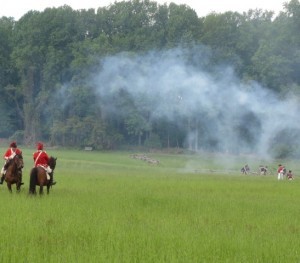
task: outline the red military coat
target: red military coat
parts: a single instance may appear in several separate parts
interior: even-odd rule
[[[35,167],[40,166],[48,167],[48,164],[49,158],[46,152],[42,150],[40,150],[36,151],[33,155],[33,157],[35,165],[34,165]]]
[[[4,155],[4,159],[7,160],[14,154],[18,155],[22,153],[20,149],[16,148],[14,152],[13,148],[8,148]]]

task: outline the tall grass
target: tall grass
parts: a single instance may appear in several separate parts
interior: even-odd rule
[[[10,194],[4,184],[0,189],[0,212],[1,216],[0,231],[1,239],[0,262],[170,262],[299,262],[300,258],[298,245],[300,240],[299,209],[300,183],[297,179],[293,181],[277,181],[276,175],[260,176],[244,176],[239,173],[239,168],[244,165],[243,157],[227,157],[221,163],[211,156],[197,155],[169,155],[151,154],[153,158],[160,160],[160,165],[150,165],[145,162],[131,158],[129,153],[116,152],[111,153],[58,150],[49,150],[49,154],[58,157],[55,178],[59,183],[50,190],[50,195],[28,197],[29,172],[32,165],[32,149],[23,149],[25,162],[24,175],[25,185],[20,193]],[[289,161],[289,165],[295,167],[296,172],[299,167],[296,161]],[[250,165],[259,165],[261,161],[253,158]],[[278,160],[270,165],[277,165]],[[209,169],[217,171],[211,173]]]

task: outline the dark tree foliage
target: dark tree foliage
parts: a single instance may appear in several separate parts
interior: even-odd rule
[[[48,141],[55,145],[78,147],[90,145],[98,149],[113,149],[126,145],[154,147],[186,147],[197,149],[199,145],[214,150],[223,150],[214,136],[208,132],[212,129],[219,129],[213,124],[212,112],[198,112],[191,110],[188,115],[181,114],[176,101],[173,109],[167,108],[173,115],[173,120],[166,116],[154,117],[151,111],[156,99],[140,93],[136,98],[124,89],[103,83],[93,83],[93,76],[103,70],[102,62],[108,57],[125,52],[129,58],[155,51],[167,51],[175,48],[194,49],[185,55],[187,68],[204,70],[216,78],[215,69],[221,65],[229,65],[234,68],[238,77],[245,82],[257,81],[281,96],[292,93],[296,97],[300,97],[300,5],[298,0],[292,0],[283,6],[283,11],[275,18],[272,11],[250,10],[242,14],[234,12],[218,13],[211,13],[204,17],[198,17],[195,11],[187,5],[166,4],[162,5],[150,0],[132,0],[119,2],[93,10],[74,10],[67,5],[57,8],[47,8],[42,12],[30,11],[17,21],[4,17],[0,18],[0,137],[17,138],[22,143],[30,144],[40,140]],[[237,137],[248,149],[254,143],[256,136],[253,131],[246,128],[245,120],[250,120],[259,131],[262,125],[251,112],[246,112],[241,122],[236,126]],[[126,64],[123,71],[124,76],[110,76],[123,82],[126,77]],[[188,143],[186,138],[191,132],[196,136]],[[150,83],[145,83],[150,91],[155,88]],[[142,74],[147,75],[148,69],[141,69]],[[279,135],[288,138],[288,132]],[[102,94],[99,93],[98,87],[102,87]],[[103,90],[110,95],[104,97]],[[201,51],[207,50],[205,57]],[[109,111],[107,105],[112,106]]]

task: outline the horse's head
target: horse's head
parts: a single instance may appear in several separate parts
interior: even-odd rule
[[[18,169],[20,169],[24,168],[24,163],[22,153],[20,154],[15,155],[15,157],[13,159],[16,164]]]
[[[7,169],[8,169],[8,167],[12,166],[19,170],[23,168],[24,166],[23,158],[22,154],[17,154],[5,164],[4,168]]]
[[[51,156],[49,159],[48,163],[49,167],[53,170],[55,169],[56,163],[57,158],[55,158]]]

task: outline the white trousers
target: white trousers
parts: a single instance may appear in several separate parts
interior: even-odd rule
[[[283,180],[283,173],[281,172],[279,173],[278,174],[278,180]]]

